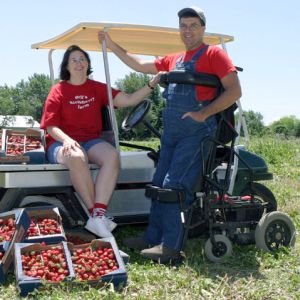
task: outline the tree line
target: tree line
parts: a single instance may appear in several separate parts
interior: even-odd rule
[[[26,81],[22,80],[13,87],[5,85],[0,87],[0,115],[6,116],[23,115],[30,116],[40,123],[44,104],[51,87],[50,76],[42,74],[35,74]],[[249,134],[254,136],[275,135],[281,135],[285,137],[300,137],[300,120],[294,116],[286,116],[277,121],[273,122],[268,126],[264,126],[263,119],[262,113],[251,111],[244,111],[245,117]],[[151,100],[152,104],[150,112],[148,115],[148,120],[154,128],[161,132],[163,126],[162,121],[162,111],[165,105],[160,88],[156,87],[148,98]],[[115,81],[115,87],[124,91],[130,93],[144,86],[150,79],[148,75],[132,72],[121,79]],[[143,126],[139,126],[132,132],[127,132],[121,129],[122,121],[130,110],[131,108],[116,110],[116,116],[119,126],[120,139],[125,140],[135,139],[138,140],[144,140],[152,137],[150,131]],[[6,126],[2,123],[0,126]]]

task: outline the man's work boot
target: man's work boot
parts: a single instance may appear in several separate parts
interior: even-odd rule
[[[151,245],[141,237],[135,237],[137,238],[131,237],[123,239],[122,244],[127,247],[134,250],[138,250],[140,251],[147,248],[151,247]]]
[[[162,245],[158,245],[151,248],[145,249],[141,251],[141,256],[154,260],[161,264],[173,263],[177,263],[181,261],[182,257],[179,251],[169,248],[165,247]]]

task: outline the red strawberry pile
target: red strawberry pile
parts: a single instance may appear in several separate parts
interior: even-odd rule
[[[50,218],[31,218],[31,222],[30,226],[27,231],[27,236],[30,237],[44,235],[61,234],[62,232],[61,226],[59,222],[57,220]]]
[[[7,241],[11,241],[14,233],[15,231],[15,220],[11,217],[6,219],[0,218],[0,242]]]
[[[25,275],[32,277],[49,281],[54,282],[62,281],[65,277],[69,275],[68,265],[67,264],[66,259],[63,248],[55,246],[47,250],[35,251],[30,251],[21,255],[22,263],[22,269]]]
[[[9,155],[15,156],[19,155],[23,155],[25,151],[29,151],[41,148],[41,139],[36,137],[26,137],[25,135],[21,135],[11,134],[13,135],[9,135],[7,139],[6,154]]]
[[[67,233],[66,236],[67,241],[74,244],[75,245],[79,245],[89,242],[87,241],[82,239],[80,236]]]
[[[24,144],[25,138],[24,140],[24,135],[11,135],[7,137],[6,154],[9,155],[14,155],[14,156],[18,155],[22,155],[24,152]]]
[[[41,139],[36,137],[28,137],[27,135],[26,140],[25,147],[25,151],[29,151],[34,150],[41,148]]]
[[[77,279],[81,281],[90,280],[98,280],[100,277],[118,269],[118,265],[112,248],[103,248],[99,247],[98,249],[92,250],[90,246],[85,248],[78,248],[73,250],[72,256],[72,260],[75,273]]]

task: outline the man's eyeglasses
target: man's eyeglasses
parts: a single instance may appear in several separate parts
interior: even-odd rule
[[[198,30],[201,26],[200,24],[194,23],[189,26],[185,24],[179,24],[179,26],[180,30],[185,31],[189,30],[190,31],[194,31]]]

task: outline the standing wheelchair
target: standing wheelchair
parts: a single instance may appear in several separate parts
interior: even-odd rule
[[[214,137],[206,139],[203,143],[209,143],[209,153],[197,182],[193,189],[194,201],[187,208],[184,203],[185,193],[180,189],[165,189],[152,185],[148,185],[145,190],[145,195],[153,201],[172,202],[179,203],[181,211],[181,219],[184,227],[183,248],[189,237],[203,236],[207,238],[204,249],[206,257],[213,262],[218,262],[231,255],[233,250],[232,246],[233,242],[240,245],[255,244],[261,250],[273,252],[282,247],[292,247],[295,243],[296,234],[295,227],[291,219],[287,214],[277,211],[277,202],[272,192],[265,186],[257,181],[273,179],[272,173],[268,172],[268,167],[262,158],[239,145],[235,145],[238,134],[234,126],[234,113],[238,105],[234,104],[216,116],[217,120],[217,129]],[[182,71],[173,71],[161,75],[161,82],[162,86],[172,83],[190,84],[207,86],[217,88],[216,98],[223,90],[221,83],[217,77],[211,74]],[[150,123],[144,118],[150,108],[151,100],[145,100],[132,109],[124,120],[122,126],[126,130],[130,130],[141,122],[160,139],[160,133],[152,127]],[[149,157],[157,163],[160,152],[147,148]]]

